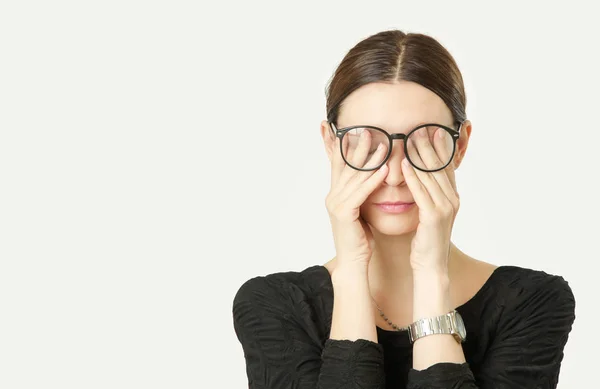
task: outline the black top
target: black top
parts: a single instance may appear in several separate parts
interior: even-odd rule
[[[315,265],[298,272],[290,271],[255,277],[245,282],[236,293],[233,303],[233,322],[235,331],[244,351],[249,389],[304,389],[463,388],[556,388],[564,348],[575,317],[575,301],[570,287],[563,278],[540,271],[513,266],[501,266],[496,269],[478,292],[464,304],[456,308],[463,318],[468,333],[463,348],[467,363],[437,363],[424,370],[412,369],[412,347],[407,332],[377,328],[378,343],[361,338],[354,341],[329,339],[333,305],[333,287],[328,269],[321,265]]]

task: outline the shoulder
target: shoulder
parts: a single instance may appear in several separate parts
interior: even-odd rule
[[[499,324],[512,327],[518,323],[533,324],[540,325],[545,322],[550,323],[563,323],[565,328],[569,330],[575,318],[575,298],[568,281],[561,276],[548,273],[544,271],[514,266],[501,266],[496,271],[496,281],[499,291],[502,295],[502,314]]]
[[[323,266],[315,265],[299,271],[289,271],[272,273],[251,278],[244,282],[238,289],[234,297],[233,304],[234,308],[241,304],[250,304],[255,307],[266,306],[270,307],[292,305],[305,300],[312,298],[314,294],[319,292],[326,285],[328,280],[325,276],[327,272]]]
[[[542,270],[539,270],[514,266],[501,266],[496,269],[496,283],[500,285],[506,297],[505,300],[507,303],[520,301],[537,296],[550,296],[557,298],[561,301],[574,301],[574,296],[568,281],[561,276],[548,273]]]
[[[241,285],[234,296],[232,308],[233,325],[238,338],[244,343],[252,342],[256,339],[260,339],[264,342],[270,342],[292,336],[299,338],[309,337],[316,341],[321,341],[326,331],[326,326],[330,321],[330,317],[327,313],[331,311],[332,298],[323,299],[323,297],[332,295],[330,278],[325,276],[329,274],[325,268],[317,265],[298,271],[279,272],[250,278]]]

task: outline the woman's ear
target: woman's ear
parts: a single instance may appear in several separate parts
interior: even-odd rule
[[[460,136],[456,144],[456,148],[455,155],[453,159],[453,164],[455,170],[459,167],[463,159],[467,149],[470,136],[471,136],[472,126],[471,120],[465,120],[462,125],[460,132]]]
[[[332,161],[332,155],[333,149],[335,142],[335,137],[333,133],[332,129],[328,121],[323,120],[320,127],[321,137],[322,137],[327,155],[330,162]]]

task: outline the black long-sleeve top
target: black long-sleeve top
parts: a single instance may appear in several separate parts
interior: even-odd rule
[[[321,265],[315,265],[300,271],[281,272],[252,278],[243,283],[235,295],[232,308],[234,329],[243,349],[249,389],[302,389],[467,388],[556,388],[564,349],[575,318],[575,300],[570,287],[563,278],[540,271],[513,266],[501,266],[496,269],[478,292],[464,304],[456,308],[463,318],[467,332],[466,340],[462,345],[467,363],[437,363],[424,370],[412,369],[412,347],[407,332],[377,328],[378,342],[362,339],[353,341],[329,339],[333,306],[333,287],[328,269]]]

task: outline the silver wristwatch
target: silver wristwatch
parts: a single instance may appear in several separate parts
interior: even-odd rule
[[[418,339],[433,334],[449,334],[453,335],[457,342],[462,343],[466,338],[466,332],[463,320],[459,313],[455,309],[447,314],[431,318],[420,319],[408,326],[409,337],[412,344]]]

